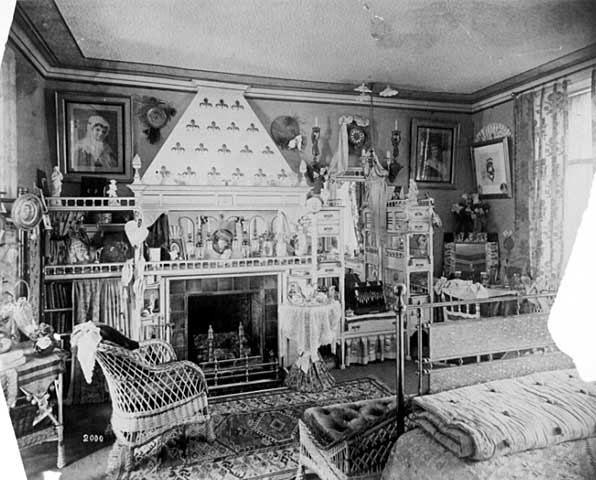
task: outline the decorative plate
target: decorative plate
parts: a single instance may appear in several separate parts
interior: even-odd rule
[[[227,250],[231,250],[232,246],[233,234],[230,230],[224,229],[219,229],[214,232],[213,237],[213,250],[220,255],[223,255]]]
[[[313,196],[309,198],[308,198],[306,202],[306,206],[308,210],[315,213],[321,210],[323,203],[321,199],[317,196]]]
[[[12,207],[11,214],[11,218],[16,226],[24,230],[30,230],[36,227],[42,219],[43,213],[43,208],[40,198],[33,194],[23,194],[16,199]]]
[[[146,113],[146,120],[149,126],[156,128],[161,128],[168,122],[169,118],[166,112],[161,106],[155,106],[148,109]]]

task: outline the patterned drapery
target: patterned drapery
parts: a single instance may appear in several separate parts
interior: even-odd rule
[[[563,243],[564,181],[567,152],[566,143],[566,136],[568,125],[568,106],[567,81],[554,83],[517,97],[515,103],[515,232],[517,248],[516,262],[526,266],[534,279],[545,289],[556,289],[559,285],[563,260]]]

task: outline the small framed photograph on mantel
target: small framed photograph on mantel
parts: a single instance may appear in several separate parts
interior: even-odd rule
[[[457,147],[459,140],[459,123],[432,119],[424,119],[412,118],[410,149],[411,147],[410,168],[410,177],[414,179],[418,185],[424,188],[455,188],[455,175]]]
[[[511,198],[512,186],[510,162],[508,137],[503,137],[492,140],[476,143],[471,147],[472,161],[476,186],[478,192],[482,198]]]
[[[124,181],[131,179],[132,144],[131,131],[131,98],[122,96],[108,96],[78,92],[56,92],[57,136],[57,150],[60,168],[66,181],[81,181],[82,176],[99,176]]]

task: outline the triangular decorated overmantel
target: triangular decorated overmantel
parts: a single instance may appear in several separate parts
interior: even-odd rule
[[[298,179],[265,128],[243,95],[247,87],[228,84],[215,84],[195,81],[197,92],[143,175],[142,183],[149,185],[241,185],[268,186],[295,186]]]
[[[284,210],[292,217],[300,214],[304,208],[308,188],[292,170],[265,128],[244,97],[247,86],[196,81],[197,93],[140,179],[135,173],[135,181],[129,186],[139,199],[145,220],[150,223],[163,212],[189,210]]]

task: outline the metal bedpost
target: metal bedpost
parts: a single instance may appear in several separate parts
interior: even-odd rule
[[[396,373],[397,418],[397,430],[398,436],[405,432],[405,403],[404,382],[405,378],[404,367],[404,333],[403,316],[405,304],[403,297],[405,290],[405,285],[401,284],[394,285],[394,292],[396,296],[396,301],[394,305],[394,310],[396,313],[396,334],[397,338]]]

